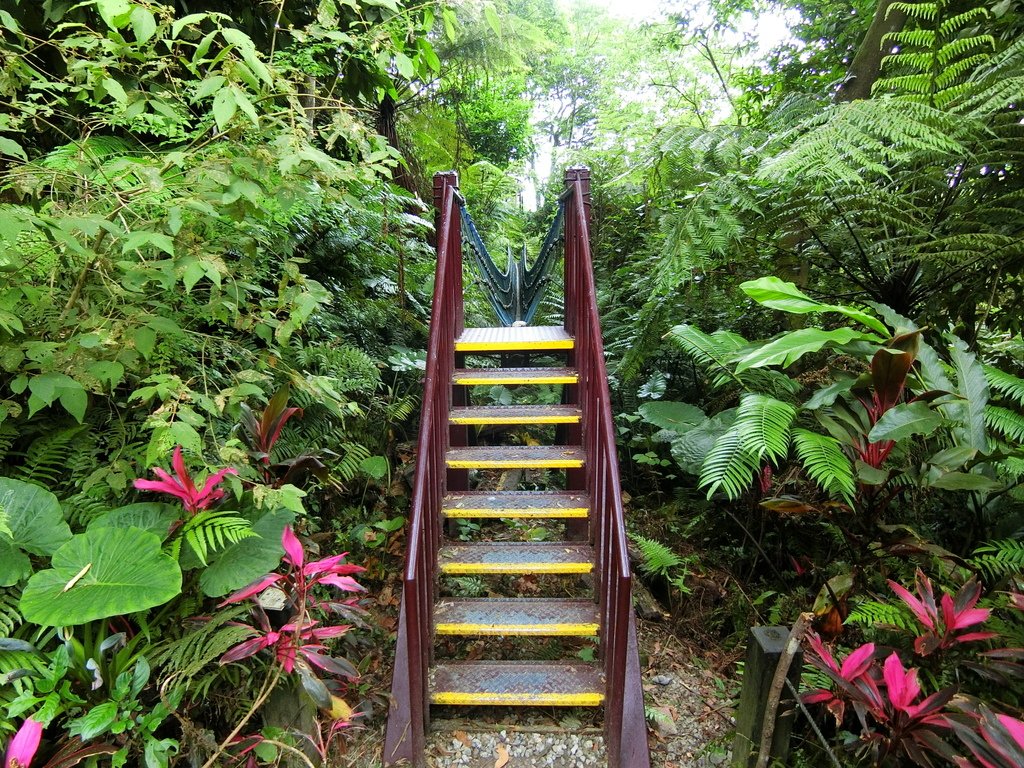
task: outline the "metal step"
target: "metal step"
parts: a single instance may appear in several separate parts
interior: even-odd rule
[[[521,327],[488,327],[466,328],[455,342],[455,351],[484,353],[491,352],[538,351],[551,350],[571,350],[574,345],[574,340],[561,326],[523,326]]]
[[[582,418],[582,412],[578,407],[569,405],[515,405],[513,406],[474,406],[452,407],[449,419],[452,424],[467,425],[537,424],[556,424],[579,423]]]
[[[492,492],[473,492],[451,493],[443,499],[442,514],[450,518],[585,518],[588,514],[589,500],[586,495],[577,493],[546,491],[496,491]]]
[[[430,675],[431,703],[446,705],[537,706],[600,706],[604,699],[605,685],[603,675],[596,666],[581,663],[489,662],[452,662],[436,665]]]
[[[440,635],[483,636],[562,636],[593,637],[599,632],[599,614],[597,605],[590,600],[568,600],[533,598],[480,598],[476,599],[444,599],[435,605],[434,614],[435,632]]]
[[[577,384],[578,374],[575,368],[559,367],[530,367],[528,368],[502,368],[456,369],[453,376],[453,383],[460,385],[498,385]]]
[[[574,469],[584,466],[584,453],[581,448],[568,446],[495,446],[450,448],[446,455],[446,465],[452,469]]]
[[[442,546],[438,555],[440,572],[451,575],[485,574],[589,574],[594,568],[594,552],[591,546],[570,542],[475,542]]]

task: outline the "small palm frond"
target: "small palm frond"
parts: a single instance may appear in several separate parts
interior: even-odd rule
[[[1011,398],[1018,406],[1024,406],[1024,380],[992,366],[984,366],[984,372],[990,387],[1002,395]]]
[[[876,601],[866,601],[854,606],[846,620],[846,623],[874,628],[902,630],[909,632],[916,632],[918,628],[912,618],[899,606],[895,604]]]
[[[742,447],[759,461],[767,460],[776,462],[785,457],[788,452],[791,436],[791,424],[796,415],[796,410],[793,406],[762,394],[749,393],[742,396],[734,428],[739,431]]]
[[[1011,440],[1019,443],[1024,441],[1024,415],[999,406],[987,405],[984,410],[985,422],[989,428],[994,430]]]
[[[191,547],[202,563],[206,565],[209,554],[239,541],[256,535],[249,521],[233,513],[216,510],[206,510],[198,513],[182,526],[182,535]]]
[[[685,560],[659,541],[634,534],[629,537],[637,546],[640,556],[639,566],[642,571],[649,574],[667,577],[672,570],[686,564]]]
[[[748,344],[747,340],[732,332],[720,330],[708,335],[690,324],[683,324],[673,327],[666,336],[698,363],[713,380],[714,386],[719,387],[730,381],[739,382],[732,372],[733,357],[737,351]]]
[[[0,637],[9,637],[13,635],[14,631],[23,621],[18,606],[21,595],[21,589],[15,586],[6,588],[0,592]]]
[[[840,496],[851,501],[856,489],[853,467],[849,457],[844,453],[838,439],[799,428],[793,431],[793,439],[796,453],[810,478],[828,492]]]
[[[708,487],[707,498],[711,498],[720,488],[730,500],[738,499],[750,485],[753,478],[759,467],[756,456],[746,449],[739,430],[735,423],[727,432],[716,440],[714,445],[703,461],[700,472],[699,487]]]
[[[1024,573],[1024,541],[1006,539],[988,543],[979,547],[969,561],[972,566],[980,570],[993,580],[1007,576],[1018,576]]]

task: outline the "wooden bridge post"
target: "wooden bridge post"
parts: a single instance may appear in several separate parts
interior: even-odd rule
[[[733,746],[732,768],[754,768],[759,755],[765,717],[770,711],[771,688],[778,664],[786,649],[789,632],[787,627],[751,627],[749,635],[741,695],[736,720],[736,733]],[[796,704],[785,688],[775,714],[776,720],[769,753],[771,761],[785,764],[789,751],[789,744]],[[798,650],[793,657],[786,677],[798,688],[802,665],[802,651]]]

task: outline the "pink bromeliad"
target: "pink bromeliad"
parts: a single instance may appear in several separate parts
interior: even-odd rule
[[[205,509],[224,496],[225,491],[218,487],[226,475],[236,475],[238,471],[230,467],[218,471],[207,477],[201,488],[197,488],[186,467],[182,455],[182,446],[175,447],[172,464],[176,476],[172,476],[161,468],[155,466],[152,470],[160,479],[159,481],[138,479],[134,482],[134,488],[169,494],[179,499],[190,514],[194,514],[200,510]]]
[[[9,744],[4,759],[3,768],[28,768],[39,746],[43,727],[41,723],[30,718],[25,720]]]

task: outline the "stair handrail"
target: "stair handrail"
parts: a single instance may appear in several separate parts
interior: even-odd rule
[[[428,672],[432,653],[433,603],[436,578],[435,567],[441,539],[441,505],[446,492],[446,470],[445,457],[449,441],[447,413],[450,409],[455,356],[454,345],[464,326],[463,277],[458,181],[456,172],[445,172],[434,176],[435,225],[437,258],[421,412],[403,578],[403,599],[398,631],[392,705],[385,742],[385,764],[404,759],[420,764],[425,746],[425,730],[429,713]],[[403,658],[408,660],[407,670],[398,668]]]
[[[627,669],[631,644],[636,645],[631,593],[632,577],[629,561],[624,513],[609,389],[598,308],[590,239],[590,210],[589,169],[571,167],[566,173],[566,190],[562,197],[566,204],[565,225],[565,328],[575,337],[574,360],[578,373],[578,402],[583,414],[583,445],[586,457],[587,487],[591,489],[592,536],[594,540],[598,597],[601,618],[600,645],[605,677],[605,738],[610,765],[634,767],[647,762],[646,731],[641,720],[639,734],[633,722],[624,723],[624,707],[627,703]],[[639,686],[639,668],[630,670],[635,679],[629,682],[634,689]]]

